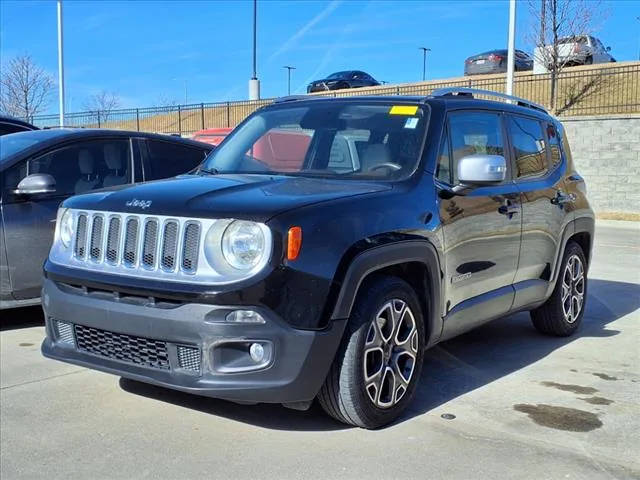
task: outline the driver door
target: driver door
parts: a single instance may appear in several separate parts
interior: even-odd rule
[[[457,185],[457,163],[463,157],[475,154],[503,155],[507,160],[507,174],[505,180],[497,185],[476,187],[465,195],[459,195],[441,199],[439,209],[444,239],[444,261],[446,313],[443,329],[443,339],[450,338],[494,318],[504,315],[510,310],[514,297],[513,283],[517,268],[521,239],[522,217],[520,209],[520,192],[511,177],[502,113],[493,111],[455,111],[449,115],[447,133],[442,141],[437,178],[442,184]]]

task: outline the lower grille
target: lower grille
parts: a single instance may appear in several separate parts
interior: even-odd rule
[[[200,372],[201,357],[199,348],[179,345],[177,348],[178,362],[180,367],[186,370],[197,372]]]
[[[75,330],[77,350],[108,358],[157,369],[168,370],[170,367],[166,342],[111,332],[75,324]]]

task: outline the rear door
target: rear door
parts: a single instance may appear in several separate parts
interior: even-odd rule
[[[115,139],[85,140],[69,143],[38,154],[29,159],[23,160],[3,172],[2,199],[3,204],[2,211],[4,224],[7,259],[13,294],[16,299],[25,299],[39,297],[42,275],[42,266],[48,254],[53,238],[57,210],[61,202],[75,194],[86,193],[102,187],[105,179],[111,178],[115,181],[130,182],[131,168],[131,158],[128,139]],[[56,192],[49,194],[39,194],[28,196],[19,196],[12,193],[22,178],[32,173],[46,173],[52,175],[56,181]]]
[[[443,338],[449,338],[509,311],[514,297],[512,284],[517,267],[521,236],[520,194],[508,171],[506,180],[499,185],[476,188],[466,195],[440,199],[440,218],[443,228],[445,251],[444,255],[446,314],[443,331]],[[437,176],[439,181],[453,185],[457,184],[457,162],[466,155],[481,154],[501,155],[509,158],[502,113],[494,111],[455,111],[448,116],[448,139],[441,145],[440,164]]]
[[[569,211],[570,197],[566,191],[564,173],[566,166],[554,125],[533,117],[509,114],[506,118],[512,146],[512,168],[514,180],[521,193],[523,227],[518,269],[514,281],[515,295],[514,308],[526,306],[543,298],[555,267],[564,228],[571,218]]]

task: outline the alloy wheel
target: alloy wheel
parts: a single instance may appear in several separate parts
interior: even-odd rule
[[[578,255],[572,255],[568,260],[562,278],[562,306],[564,318],[570,324],[575,322],[581,313],[584,301],[585,285],[585,279],[583,263]]]
[[[419,337],[415,318],[411,310],[405,301],[398,299],[392,299],[385,303],[380,309],[370,324],[364,346],[364,386],[368,397],[375,406],[385,409],[396,405],[402,398],[407,391],[416,365],[419,343]]]

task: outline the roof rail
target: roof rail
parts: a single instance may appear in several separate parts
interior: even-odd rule
[[[477,94],[496,97],[508,100],[515,101],[518,105],[538,110],[548,114],[546,108],[539,104],[519,97],[498,92],[487,90],[464,87],[448,87],[437,89],[433,92],[432,91],[431,97],[453,96],[455,94],[464,94],[460,96],[469,96],[473,97],[474,94]]]
[[[285,102],[296,101],[311,98],[313,98],[308,95],[291,95],[287,96],[279,97],[275,99],[274,103],[281,103]]]

